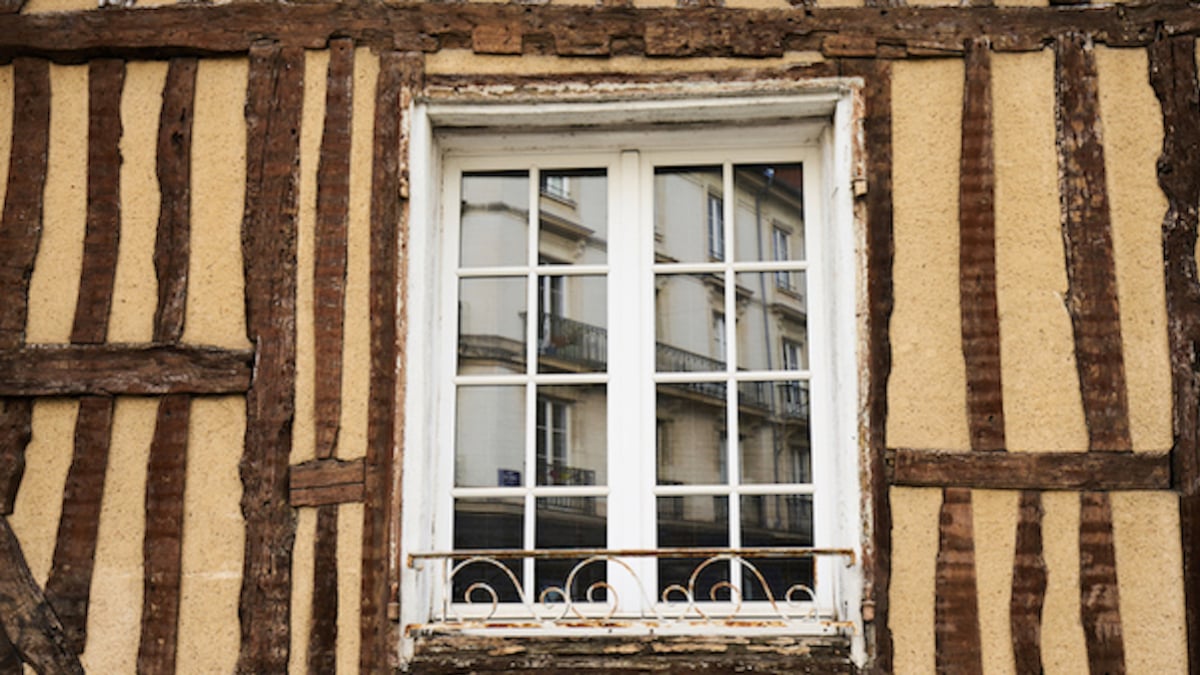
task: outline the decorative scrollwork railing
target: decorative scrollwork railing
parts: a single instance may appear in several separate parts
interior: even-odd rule
[[[702,548],[672,548],[649,550],[562,549],[519,550],[501,549],[409,554],[407,564],[422,573],[439,574],[436,605],[431,608],[430,623],[446,627],[482,628],[524,625],[559,627],[611,627],[618,624],[640,622],[656,626],[726,624],[786,627],[837,625],[836,600],[823,608],[812,582],[812,561],[819,557],[837,557],[850,567],[856,560],[851,549],[781,548],[708,549]],[[694,565],[686,580],[660,584],[656,593],[650,593],[639,576],[634,559],[647,558]],[[794,563],[809,561],[805,579],[780,579],[781,563]],[[539,569],[537,587],[529,583],[522,561],[554,565],[554,569]],[[623,602],[620,592],[641,596]],[[555,572],[560,576],[554,580],[544,579]]]

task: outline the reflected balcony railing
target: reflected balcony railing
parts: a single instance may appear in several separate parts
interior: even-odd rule
[[[537,471],[542,484],[552,486],[592,486],[596,484],[596,471],[554,462],[547,463],[542,457],[537,460]],[[596,499],[592,497],[564,496],[539,497],[539,505],[552,509],[593,516],[596,512]]]
[[[813,573],[815,559],[835,558],[848,568],[857,564],[854,550],[804,547],[720,548],[685,547],[652,549],[486,549],[463,551],[409,553],[406,564],[424,579],[430,602],[426,623],[413,628],[438,631],[541,628],[578,629],[644,628],[655,631],[708,626],[723,626],[828,633],[851,629],[851,624],[837,614],[841,605],[836,583],[832,584],[832,601],[818,602]],[[648,558],[680,567],[668,582],[641,578],[647,568],[636,561]],[[539,576],[535,586],[520,562],[555,563],[538,569],[556,571],[552,578]]]
[[[540,314],[538,342],[539,355],[557,358],[583,365],[593,369],[602,369],[606,366],[607,350],[607,333],[605,328],[548,313]]]

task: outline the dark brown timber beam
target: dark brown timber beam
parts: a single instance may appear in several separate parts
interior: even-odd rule
[[[148,478],[144,503],[146,523],[143,545],[143,598],[137,668],[139,675],[169,675],[176,672],[182,569],[182,549],[190,409],[190,397],[178,393],[160,399],[147,465]],[[176,344],[183,338],[190,252],[190,168],[197,60],[192,58],[171,59],[163,91],[159,122],[156,165],[160,191],[160,207],[154,258],[159,291],[154,322],[154,341]]]
[[[326,459],[307,462],[291,467],[289,485],[292,505],[297,507],[306,506],[319,506],[350,502],[362,502],[364,493],[364,459],[346,461]]]
[[[958,452],[901,448],[888,451],[892,485],[911,487],[941,487],[948,486],[982,489],[1077,491],[1084,490],[1171,490],[1171,461],[1169,453],[1094,452]]]
[[[324,48],[335,35],[381,49],[436,51],[443,48],[477,48],[491,52],[540,51],[568,55],[644,54],[658,56],[775,56],[786,50],[826,50],[830,56],[902,57],[961,53],[965,39],[988,38],[997,51],[1037,50],[1052,43],[1056,36],[1075,29],[1111,46],[1148,46],[1159,24],[1178,36],[1200,34],[1200,14],[1186,5],[1165,6],[1161,4],[1065,7],[868,7],[772,9],[594,7],[435,3],[400,5],[316,2],[300,4],[241,3],[221,6],[185,5],[106,12],[86,11],[45,14],[0,14],[0,62],[25,53],[76,62],[100,55],[161,58],[170,56],[245,53],[259,40],[274,40],[288,45],[313,49]]]
[[[254,353],[250,351],[187,346],[106,344],[102,345],[42,345],[0,350],[0,396],[51,396],[96,395],[225,394],[244,393],[250,386]]]
[[[1180,521],[1183,567],[1184,602],[1188,640],[1188,673],[1200,672],[1200,281],[1197,277],[1196,250],[1200,203],[1200,98],[1194,38],[1159,34],[1149,52],[1150,80],[1162,109],[1164,133],[1163,148],[1157,164],[1158,182],[1169,203],[1162,224],[1169,348],[1173,391],[1174,483],[1180,495]]]
[[[297,199],[299,190],[299,142],[304,83],[304,52],[299,48],[260,44],[251,51],[246,105],[247,143],[246,190],[242,237],[247,336],[257,347],[257,376],[246,397],[245,446],[239,469],[243,485],[241,507],[245,525],[245,552],[239,608],[241,642],[237,673],[286,673],[289,659],[294,513],[288,501],[288,473],[295,409]]]

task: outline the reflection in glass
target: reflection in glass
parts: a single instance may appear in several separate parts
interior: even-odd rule
[[[734,189],[738,197],[735,213],[736,259],[740,261],[784,261],[803,260],[805,255],[803,223],[803,169],[801,164],[742,165],[734,166]]]
[[[657,434],[657,481],[659,485],[709,484],[722,484],[728,481],[726,422],[725,384],[720,382],[681,383],[658,384],[656,396]]]
[[[708,372],[725,370],[726,356],[726,318],[724,312],[723,277],[718,274],[671,274],[658,276],[656,280],[656,370],[660,372]]]
[[[468,278],[460,281],[459,310],[458,366],[460,374],[496,374],[524,372],[525,354],[525,296],[526,280],[521,277],[501,277],[497,278]]]
[[[606,499],[597,497],[557,496],[536,499],[535,547],[541,549],[568,548],[604,548],[607,540]],[[536,598],[548,588],[555,587],[567,591],[565,585],[571,572],[584,558],[535,560]],[[605,579],[606,564],[601,560],[579,568],[568,592],[575,601],[586,601],[588,588]],[[602,589],[597,588],[591,595],[592,601],[602,601],[607,597]],[[547,602],[559,602],[564,599],[559,595],[547,596]]]
[[[606,484],[607,440],[606,387],[602,385],[560,385],[556,386],[539,386],[537,390],[536,432],[537,485],[589,486]]]
[[[728,498],[723,496],[659,496],[657,500],[657,535],[659,548],[693,547],[716,548],[729,547]],[[730,600],[729,591],[719,586],[729,580],[729,562],[718,562],[705,567],[695,578],[695,599],[700,600]],[[659,593],[674,583],[687,589],[698,567],[705,562],[705,558],[662,558],[658,560]],[[683,598],[677,593],[672,593],[666,600],[678,602]]]
[[[454,503],[454,550],[487,549],[523,549],[523,498],[487,498],[483,499],[456,499]],[[486,584],[496,592],[501,602],[513,602],[518,600],[517,587],[510,576],[497,564],[505,566],[517,580],[521,580],[520,560],[506,559],[496,563],[480,561],[464,566],[455,576],[452,588],[454,602],[463,602],[469,586],[478,582]],[[470,600],[488,607],[492,598],[484,589],[475,589],[470,596]],[[466,559],[455,559],[456,565]]]
[[[655,167],[654,188],[654,222],[656,239],[658,243],[656,258],[667,261],[690,262],[724,261],[726,253],[724,225],[724,198],[721,166],[705,166],[701,167]]]
[[[455,485],[474,487],[498,486],[517,487],[523,485],[525,434],[524,424],[525,390],[523,386],[460,386],[457,393],[455,456]]]
[[[608,205],[607,178],[604,169],[589,170],[548,170],[540,173],[539,230],[538,252],[543,264],[602,264],[606,261]]]
[[[813,543],[813,503],[811,495],[754,495],[741,497],[741,534],[743,546],[748,548],[765,547],[811,547]],[[800,584],[814,590],[813,566],[811,556],[781,559],[751,559],[750,561],[763,577],[777,602],[784,599],[790,587]],[[747,600],[767,600],[762,582],[747,568],[743,567],[742,579],[744,596]],[[793,593],[792,600],[799,601],[809,600],[805,593]]]
[[[538,338],[539,372],[592,372],[605,370],[607,359],[607,299],[606,278],[602,276],[539,276],[538,281]]]
[[[741,438],[740,463],[743,483],[767,483],[782,484],[811,482],[811,458],[809,388],[807,381],[742,382],[742,389],[754,386],[761,396],[760,402],[751,403],[743,394],[739,407],[739,427]]]
[[[465,267],[525,265],[528,253],[529,181],[527,171],[512,172],[468,173],[462,176],[460,264]]]
[[[805,273],[797,271],[787,272],[738,273],[736,278],[740,302],[737,329],[739,367],[743,369],[760,370],[803,369],[808,368],[807,341],[807,311],[804,293]],[[787,290],[781,289],[777,284],[779,274],[788,274],[794,286]]]

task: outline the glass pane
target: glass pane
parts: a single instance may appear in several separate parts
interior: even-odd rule
[[[813,501],[811,495],[755,495],[741,497],[741,533],[743,546],[748,548],[767,547],[811,547],[813,540]],[[793,589],[791,600],[797,602],[810,600],[808,593],[795,587],[802,586],[815,591],[812,557],[797,557],[785,559],[748,559],[749,564],[757,570],[758,574],[744,564],[742,570],[743,597],[748,600],[767,600],[767,587],[776,601],[786,600],[789,589]]]
[[[523,498],[488,498],[483,499],[456,499],[454,506],[454,526],[453,537],[455,550],[485,549],[523,549]],[[493,591],[500,602],[517,602],[521,575],[519,559],[479,560],[463,566],[454,576],[452,585],[453,601],[479,604],[486,608],[490,607]],[[456,566],[467,559],[455,560]]]
[[[663,548],[690,547],[720,548],[729,546],[728,497],[722,496],[670,496],[657,498],[657,525],[658,547]],[[661,558],[658,563],[659,593],[674,585],[687,589],[692,588],[696,600],[730,600],[729,591],[722,586],[729,580],[729,563],[723,561],[705,565],[707,558]],[[680,603],[684,597],[678,592],[672,591],[666,597],[666,601]]]
[[[606,484],[607,452],[607,414],[606,387],[602,385],[562,385],[558,386],[541,386],[537,388],[536,437],[537,485],[585,486]]]
[[[721,371],[725,370],[726,346],[723,275],[717,274],[680,274],[676,275],[659,275],[656,280],[656,370],[660,372],[703,372]]]
[[[728,480],[728,463],[726,431],[726,387],[724,383],[699,382],[658,384],[656,397],[657,433],[657,484],[664,485],[705,484],[725,484]]]
[[[539,276],[538,281],[538,299],[539,307],[538,332],[539,372],[592,372],[605,370],[607,358],[607,297],[606,278],[602,276]]]
[[[801,164],[794,164],[740,165],[734,168],[734,187],[737,197],[735,213],[736,259],[740,261],[781,261],[804,260],[805,246],[803,224],[803,169]]]
[[[459,285],[459,318],[458,365],[460,374],[500,374],[525,372],[526,298],[526,279],[521,277],[464,278]]]
[[[605,548],[607,539],[606,499],[597,497],[557,496],[536,499],[536,547],[540,549],[569,548]],[[586,558],[540,560],[535,561],[537,598],[546,593],[546,602],[560,602],[567,593],[574,601],[587,601],[590,588],[592,601],[603,601],[606,597],[603,587],[595,585],[606,580],[606,564],[604,559],[583,564]],[[556,587],[557,592],[549,590]]]
[[[739,369],[762,370],[808,369],[806,307],[803,294],[805,274],[798,271],[780,272],[740,273],[736,275],[738,289],[739,309],[737,331]],[[786,288],[781,287],[781,283],[791,284]]]
[[[539,255],[543,264],[602,264],[606,262],[608,206],[607,178],[604,169],[590,170],[549,170],[540,173],[539,228]]]
[[[809,423],[809,385],[804,381],[741,382],[739,402],[740,458],[743,483],[768,484],[811,483],[811,447]],[[752,399],[746,394],[752,387],[759,399]]]
[[[505,486],[518,487],[522,485],[525,441],[525,386],[462,386],[457,393],[455,460],[455,485],[467,487]]]
[[[528,173],[521,172],[469,173],[462,176],[460,264],[464,267],[525,265],[528,254],[529,187]]]
[[[696,167],[655,167],[654,192],[654,219],[656,244],[656,260],[671,262],[705,262],[725,259],[725,248],[722,170],[720,166]]]

